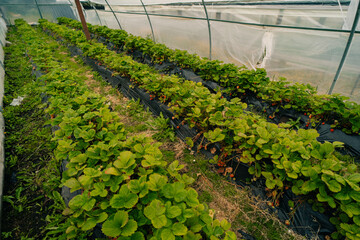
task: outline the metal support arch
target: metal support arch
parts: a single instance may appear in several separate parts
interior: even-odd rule
[[[202,2],[204,9],[205,13],[208,26],[209,42],[209,58],[211,61],[212,57],[212,44],[211,29],[210,21],[209,19],[207,10],[204,0],[202,0]]]
[[[105,0],[105,1],[113,14],[118,24],[120,29],[122,30],[122,28],[118,19],[115,13],[110,5],[107,0]]]
[[[143,7],[147,17],[151,30],[152,34],[153,41],[155,42],[155,37],[151,21],[149,16],[147,12],[147,10],[142,0],[140,0],[141,3]]]
[[[102,24],[102,22],[95,7],[91,5],[90,1],[88,0],[87,1],[93,8],[99,20],[100,24],[101,26]]]
[[[37,0],[35,0],[35,3],[36,5],[41,19],[43,19],[43,17],[40,9],[38,4]]]
[[[357,25],[359,20],[360,14],[360,3],[359,1],[357,8],[357,9],[353,23],[351,30],[346,46],[342,57],[337,70],[333,81],[329,91],[328,94],[332,94],[333,90],[338,79],[342,69],[347,56],[349,50],[352,42]]]

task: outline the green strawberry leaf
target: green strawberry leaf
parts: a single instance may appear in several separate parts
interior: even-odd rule
[[[170,229],[166,228],[162,230],[161,235],[161,240],[175,240],[175,236]]]
[[[113,196],[110,201],[110,205],[114,208],[132,208],[138,201],[138,196],[135,194],[130,192],[130,191],[127,186],[128,185],[122,185],[120,190],[118,194],[113,195]]]
[[[195,189],[191,188],[187,191],[186,202],[189,206],[194,207],[198,205],[199,204],[198,195],[198,194]]]
[[[116,168],[121,169],[126,169],[130,167],[134,164],[135,164],[136,160],[135,161],[135,156],[132,152],[128,151],[123,151],[125,152],[121,152],[117,160],[113,163]]]
[[[186,226],[184,224],[180,223],[174,223],[171,228],[172,231],[174,235],[179,236],[185,235],[186,234],[188,230]]]
[[[155,199],[144,209],[144,215],[149,219],[150,219],[152,223],[155,228],[160,228],[164,227],[167,223],[167,219],[165,215],[166,208],[165,207],[163,203],[159,200]]]
[[[148,183],[147,183],[150,190],[154,191],[158,191],[162,189],[167,182],[168,180],[169,179],[165,176],[161,175],[157,173],[153,173],[155,174],[150,175]]]
[[[123,228],[122,231],[122,235],[125,236],[130,236],[135,233],[136,229],[137,231],[138,226],[136,221],[132,219],[131,218]]]
[[[107,236],[111,237],[115,237],[119,236],[122,232],[122,228],[128,223],[128,213],[125,211],[118,211],[114,216],[109,218],[108,220],[104,222],[102,228],[102,232]]]
[[[174,218],[180,215],[181,215],[182,211],[181,208],[180,208],[177,206],[169,206],[171,207],[167,207],[166,212],[165,216],[166,215],[168,218],[172,219],[170,218]]]
[[[70,188],[70,192],[73,192],[82,188],[81,184],[80,183],[77,179],[73,178],[71,178],[67,180],[64,184],[66,186]]]
[[[81,230],[83,231],[87,231],[92,229],[96,226],[97,222],[97,219],[95,218],[89,218],[85,221],[84,225],[81,226]]]

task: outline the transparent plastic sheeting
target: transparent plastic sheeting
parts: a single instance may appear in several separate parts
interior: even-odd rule
[[[203,0],[92,0],[83,2],[102,4],[105,8],[84,10],[86,19],[89,23],[108,26],[116,29],[121,28],[132,34],[153,39],[157,42],[166,44],[169,48],[186,50],[201,56],[246,66],[251,69],[261,67],[267,70],[270,78],[284,77],[293,82],[308,83],[318,88],[319,94],[328,93],[348,40],[349,33],[342,30],[350,31],[359,0],[312,0],[313,4],[294,5],[294,1],[272,1],[278,4],[269,5],[269,1],[257,1],[234,1],[220,0],[216,1],[204,0],[208,15],[207,20]],[[44,18],[55,22],[57,17],[62,16],[79,19],[75,6],[75,0],[37,0],[39,10],[34,0],[1,0],[0,7],[6,18],[12,23],[14,19],[22,17],[32,24],[40,18],[39,9]],[[343,69],[335,86],[334,93],[340,93],[360,103],[359,59],[360,44],[359,33],[356,33]],[[210,22],[210,29],[208,25],[208,18]]]
[[[176,49],[181,49],[186,50],[190,53],[196,53],[202,57],[209,57],[209,43],[207,22],[202,20],[198,20],[177,18],[170,18],[164,17],[152,16],[151,20],[154,30],[155,38],[157,42],[166,44],[169,48]]]
[[[210,24],[212,47],[211,45],[212,58],[253,68],[264,67],[268,72],[270,78],[284,77],[293,82],[308,83],[317,88],[319,93],[324,94],[328,93],[347,42],[350,33],[333,31],[321,31],[321,29],[329,30],[350,30],[355,12],[346,5],[337,5],[334,0],[332,5],[232,5],[229,4],[217,5],[205,0]],[[153,28],[155,41],[174,48],[187,50],[191,53],[196,53],[203,57],[209,57],[209,31],[202,1],[181,1],[181,4],[173,4],[179,1],[153,0],[143,0]],[[143,37],[152,37],[146,17],[141,18],[145,13],[141,2],[129,0],[118,1],[107,0],[111,6],[124,30]],[[334,92],[350,97],[354,101],[360,102],[359,90],[360,86],[358,62],[359,62],[359,38],[355,37],[350,53],[335,87]],[[115,28],[119,28],[111,15],[110,9],[104,0],[96,0],[92,2],[103,4],[106,12],[98,10],[101,20],[104,13],[108,16],[106,25]],[[349,4],[354,7],[355,0]],[[258,26],[255,24],[271,26]],[[310,30],[305,28],[318,28]],[[296,29],[297,27],[306,29]]]
[[[360,45],[360,35],[356,34],[353,39],[352,44],[350,48],[349,53],[345,61],[343,69],[337,82],[334,89],[334,92],[345,96],[349,96],[353,100],[360,103]]]
[[[223,4],[215,4],[213,0],[205,0],[210,20],[211,19],[231,21],[236,21],[246,23],[259,24],[282,25],[297,27],[329,28],[334,29],[350,29],[354,12],[347,13],[348,6],[340,3],[345,1],[321,1],[322,4],[331,2],[332,5],[277,5],[235,5],[238,3],[247,4],[243,1],[223,1]],[[152,0],[143,0],[149,14],[161,14],[177,16],[192,17],[205,17],[204,8],[201,0],[176,1]],[[114,11],[118,11],[121,7],[123,11],[138,12],[142,8],[141,3],[136,3],[139,1],[127,0],[107,0],[112,7]],[[91,2],[103,4],[104,0],[94,0]],[[247,3],[252,4],[257,1],[248,1]],[[276,1],[283,3],[286,1]],[[310,1],[313,2],[321,2],[319,1]],[[216,2],[221,3],[221,0]]]
[[[271,46],[272,50],[268,60],[264,66],[271,76],[279,77],[282,76],[293,82],[299,82],[317,87],[319,93],[326,94],[329,90],[345,48],[349,35],[349,33],[312,31],[307,31],[291,29],[272,29],[269,33],[273,37],[265,45]]]
[[[0,0],[0,9],[4,16],[3,16],[8,24],[13,24],[15,19],[21,18],[26,20],[28,23],[32,24],[37,23],[38,19],[42,17],[51,21],[55,23],[57,18],[63,16],[75,19],[74,11],[75,9],[72,5],[68,0],[6,0]]]

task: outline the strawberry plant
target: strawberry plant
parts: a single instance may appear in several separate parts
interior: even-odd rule
[[[316,121],[331,120],[337,119],[340,123],[337,127],[350,134],[358,134],[360,127],[359,121],[360,115],[360,105],[353,102],[347,101],[348,98],[335,94],[331,95],[317,95],[317,90],[309,85],[295,83],[291,84],[280,77],[278,81],[270,81],[264,69],[248,70],[244,66],[238,67],[233,64],[225,64],[217,60],[213,60],[203,59],[196,55],[183,50],[173,50],[168,48],[163,44],[159,44],[155,43],[149,39],[145,39],[128,34],[122,30],[116,30],[101,26],[95,26],[88,24],[90,31],[101,36],[108,38],[114,43],[120,46],[125,45],[127,49],[131,51],[138,50],[151,57],[154,62],[160,63],[166,60],[176,63],[179,67],[192,69],[197,73],[205,80],[209,80],[217,82],[221,86],[228,88],[226,91],[232,93],[232,96],[241,97],[248,89],[259,97],[268,102],[278,104],[285,109],[290,108],[298,111],[312,113],[315,117]],[[61,23],[81,30],[81,25],[78,21],[62,17],[57,20]]]
[[[58,162],[68,161],[67,170],[63,172],[62,185],[69,187],[71,191],[81,190],[81,194],[72,198],[63,212],[66,217],[66,221],[60,224],[64,231],[52,231],[48,234],[58,239],[82,239],[94,229],[97,224],[101,224],[101,231],[108,237],[120,238],[153,239],[236,239],[235,233],[229,231],[230,225],[226,220],[220,221],[213,219],[207,206],[199,202],[197,192],[189,186],[195,180],[185,174],[178,173],[183,167],[176,161],[168,165],[163,159],[158,143],[154,144],[152,139],[142,136],[128,137],[116,113],[110,111],[104,99],[95,94],[89,93],[79,83],[80,78],[76,73],[62,68],[62,64],[47,57],[47,44],[41,38],[37,39],[36,31],[23,21],[16,20],[17,27],[23,34],[21,39],[30,46],[28,50],[35,62],[39,59],[49,61],[58,67],[49,68],[49,72],[40,79],[47,83],[43,86],[44,92],[51,92],[50,104],[46,111],[52,116],[51,125],[61,127],[55,132],[53,140],[56,144],[55,155]],[[63,92],[67,84],[69,88],[67,92]]]
[[[351,166],[353,174],[349,175],[346,163],[339,160],[334,154],[335,148],[341,146],[338,142],[321,144],[316,139],[319,135],[314,129],[294,131],[268,122],[264,119],[254,114],[245,111],[246,104],[241,103],[239,99],[235,98],[230,101],[220,97],[220,93],[212,94],[200,83],[183,80],[173,76],[163,76],[151,70],[143,71],[147,67],[133,61],[127,57],[117,55],[96,42],[87,43],[80,39],[71,44],[79,44],[85,55],[90,48],[97,48],[98,56],[94,56],[123,76],[135,76],[140,69],[141,75],[136,84],[159,97],[165,95],[176,116],[181,117],[192,126],[196,126],[200,133],[206,135],[211,142],[220,144],[225,154],[221,154],[217,159],[225,166],[228,155],[250,165],[249,171],[256,178],[265,177],[267,188],[280,192],[287,186],[291,186],[293,192],[299,195],[312,196],[316,198],[318,202],[325,203],[328,209],[337,209],[336,215],[342,213],[347,214],[350,219],[347,223],[338,225],[338,232],[352,239],[357,239],[354,230],[359,229],[358,220],[358,195],[360,191],[357,185],[359,181],[356,167]],[[136,167],[128,170],[134,174],[124,179],[114,177],[117,182],[125,184],[142,176],[147,176],[147,181],[151,181],[152,178],[157,179],[156,189],[167,184],[169,178],[157,176],[149,177],[153,174],[158,174],[160,159],[145,157],[146,154],[136,161]],[[107,165],[103,166],[105,174],[118,177],[122,174],[129,174],[127,169],[124,173],[115,163],[116,155],[107,160]],[[70,32],[72,30],[42,20],[42,27],[50,29],[63,37],[63,31]],[[147,205],[155,199],[169,199],[160,191],[149,196],[157,196],[146,200]],[[63,157],[67,152],[73,152],[73,147],[68,140],[64,139]],[[140,144],[139,149],[133,149],[125,144],[125,151],[143,153],[144,144]],[[204,232],[215,233],[214,226],[206,226],[203,230]],[[127,194],[135,193],[125,187],[122,191]],[[73,180],[77,187],[83,187],[80,179],[76,179],[80,184]],[[162,212],[159,216],[147,215],[151,218],[164,218]],[[166,229],[166,234],[175,234],[171,229]],[[258,79],[254,77],[254,82],[261,84]],[[191,204],[184,199],[185,203],[191,208]],[[155,222],[156,226],[165,223]],[[294,86],[300,90],[303,86]],[[187,181],[178,177],[178,181]],[[101,180],[95,179],[90,184]],[[92,161],[99,162],[98,157]],[[132,139],[125,141],[131,144]],[[91,151],[97,153],[102,150]],[[161,236],[162,232],[155,232]],[[172,207],[175,202],[170,202]],[[71,37],[67,41],[73,41]],[[161,203],[166,204],[165,200]]]

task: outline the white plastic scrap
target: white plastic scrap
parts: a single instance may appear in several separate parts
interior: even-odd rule
[[[19,106],[23,100],[25,98],[20,96],[17,98],[13,99],[13,100],[10,104],[10,106]]]

